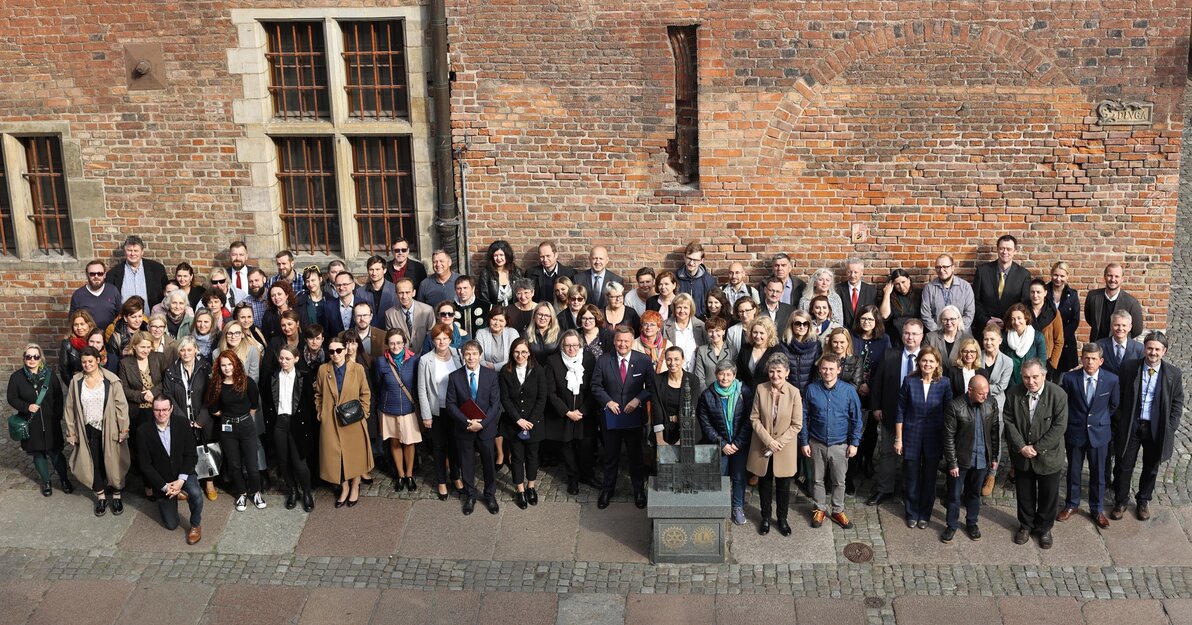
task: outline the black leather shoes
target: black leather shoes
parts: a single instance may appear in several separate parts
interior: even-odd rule
[[[96,517],[104,516],[107,510],[107,499],[97,499],[94,509],[94,513]]]
[[[875,506],[879,505],[890,497],[890,495],[885,493],[877,492],[875,491],[866,499],[865,504],[869,506]]]
[[[943,532],[940,539],[943,543],[947,544],[952,542],[957,532],[956,528],[951,527],[947,527]]]
[[[436,492],[437,496],[440,501],[445,501],[447,500],[449,496],[449,492]]]
[[[113,515],[121,515],[124,509],[123,506],[122,499],[118,498],[113,498],[109,505],[111,509]]]
[[[72,484],[69,478],[62,478],[60,481],[60,488],[64,494],[69,494],[73,493],[74,489]]]
[[[1016,532],[1013,539],[1013,542],[1020,545],[1025,544],[1029,541],[1029,537],[1030,533],[1028,529],[1024,527],[1020,527]]]
[[[609,505],[613,493],[605,491],[600,493],[597,501],[597,505],[598,509],[606,509]]]
[[[579,491],[579,482],[574,479],[569,479],[567,486],[567,493],[573,496],[578,495]]]
[[[968,524],[965,531],[969,538],[973,541],[977,541],[981,539],[981,532],[977,524]]]
[[[1047,531],[1042,534],[1039,539],[1041,549],[1051,549],[1053,545],[1053,538],[1051,532]]]
[[[309,491],[305,491],[302,496],[302,506],[304,511],[310,513],[314,508],[314,500],[312,495]]]
[[[462,511],[464,515],[471,515],[474,510],[476,501],[474,497],[469,496],[464,499],[462,506]]]
[[[758,530],[759,535],[765,535],[769,533],[770,529],[770,523],[769,519],[764,519],[759,523]]]
[[[516,492],[514,498],[515,505],[520,509],[527,509],[528,505],[526,497],[524,492]]]
[[[417,490],[417,483],[416,478],[412,477],[405,478],[406,491],[413,492]]]
[[[638,491],[634,496],[634,501],[636,508],[643,509],[647,507],[647,497],[645,491]]]
[[[495,515],[500,512],[500,508],[499,504],[494,496],[490,497],[487,497],[485,501],[485,505],[489,513]]]
[[[780,534],[784,536],[790,536],[792,532],[792,529],[788,522],[786,518],[781,518],[776,521],[776,526]]]
[[[529,486],[525,492],[527,502],[531,505],[537,506],[539,500],[538,495],[535,488]]]
[[[52,484],[48,481],[42,484],[40,490],[42,496],[46,497],[50,497],[53,493]]]
[[[284,507],[288,510],[294,509],[297,505],[297,492],[292,490],[287,493],[284,503]]]

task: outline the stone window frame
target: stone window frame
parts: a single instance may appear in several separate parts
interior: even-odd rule
[[[355,213],[356,203],[350,137],[359,136],[403,135],[411,137],[414,167],[417,231],[414,238],[420,256],[427,256],[434,247],[432,235],[435,206],[432,139],[427,92],[430,52],[423,6],[402,7],[339,8],[233,9],[230,18],[237,31],[238,47],[227,50],[229,73],[242,77],[243,97],[232,101],[233,122],[243,127],[244,135],[236,139],[236,159],[249,170],[249,185],[240,188],[240,205],[246,216],[251,216],[252,233],[243,238],[262,260],[285,248],[285,228],[280,218],[281,206],[280,186],[277,180],[278,160],[274,137],[327,136],[333,139],[342,257],[352,268],[361,267],[370,254],[360,249]],[[409,118],[377,121],[351,119],[348,107],[342,33],[337,21],[401,20],[404,26],[409,93]],[[282,21],[323,21],[332,109],[330,120],[308,121],[285,121],[274,118],[269,91],[269,67],[265,54],[268,43],[263,23]],[[296,263],[325,263],[333,257],[323,254],[298,254]]]
[[[29,269],[44,270],[46,264],[66,264],[68,269],[88,263],[95,255],[91,225],[97,220],[106,218],[103,185],[102,180],[84,180],[80,142],[72,136],[69,121],[28,121],[24,122],[0,122],[0,146],[11,208],[13,233],[16,240],[15,254],[0,256],[0,267],[7,269]],[[36,228],[29,217],[32,213],[32,197],[29,184],[24,175],[28,171],[25,148],[20,139],[32,136],[53,136],[59,140],[67,197],[72,244],[72,249],[64,253],[48,253],[38,250]]]

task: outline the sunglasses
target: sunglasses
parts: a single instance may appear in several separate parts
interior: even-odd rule
[[[42,357],[40,354],[27,354],[23,356],[25,360],[40,361]]]
[[[407,253],[409,250],[409,248],[393,248],[393,253]]]
[[[344,352],[345,352],[345,348],[340,347],[342,348],[331,348],[327,351],[332,354],[340,354]]]
[[[87,272],[87,275],[91,277],[101,277],[105,275],[105,272],[101,271],[99,272]]]
[[[214,285],[224,284],[228,281],[226,279],[220,280],[216,280],[212,279],[214,280],[210,280],[210,283]]]
[[[807,327],[810,325],[808,322],[802,321],[797,321],[792,323],[793,326],[800,327]]]
[[[441,312],[437,314],[440,317],[453,317],[455,313],[451,312]]]

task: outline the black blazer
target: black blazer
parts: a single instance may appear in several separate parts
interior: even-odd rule
[[[1032,278],[1029,272],[1018,263],[1013,262],[1007,274],[1001,298],[997,292],[999,268],[997,260],[978,265],[973,284],[975,304],[974,333],[986,326],[990,318],[1002,318],[1009,307],[1015,303],[1029,303],[1029,284]]]
[[[661,401],[664,386],[668,384],[669,372],[656,373],[652,382],[650,411],[652,424],[655,431],[661,426],[664,440],[669,444],[674,444],[680,440],[681,427],[684,420],[690,420],[695,428],[700,429],[696,415],[696,410],[700,392],[699,381],[693,374],[684,371],[682,375],[679,411],[675,412],[665,407]],[[701,432],[697,437],[703,437]]]
[[[1084,309],[1084,318],[1090,329],[1089,341],[1096,341],[1107,336],[1100,333],[1103,322],[1108,325],[1108,320],[1104,318],[1111,313],[1106,312],[1109,303],[1105,295],[1105,288],[1092,290],[1086,298]],[[1141,306],[1137,299],[1122,289],[1118,296],[1113,312],[1124,310],[1130,313],[1132,320],[1132,325],[1129,335],[1132,339],[1141,335],[1144,331],[1143,314]]]
[[[29,422],[29,438],[19,443],[23,451],[30,452],[51,452],[63,449],[63,386],[51,371],[48,377],[48,388],[37,413],[29,413],[30,406],[37,400],[38,394],[24,372],[22,367],[10,374],[6,397],[8,404],[23,418]]]
[[[166,369],[162,382],[161,392],[173,401],[173,416],[197,423],[201,426],[204,441],[213,442],[217,441],[214,429],[214,422],[209,413],[205,398],[205,394],[210,376],[211,364],[204,359],[196,358],[193,372],[190,377],[189,385],[184,381],[185,375],[179,361],[172,364]],[[190,408],[188,412],[188,397]]]
[[[780,340],[785,332],[789,318],[795,311],[795,307],[784,303],[779,303],[774,316],[771,316],[767,304],[763,301],[758,307],[757,315],[770,317],[774,322],[778,336]]]
[[[166,268],[159,262],[143,257],[141,262],[145,276],[147,299],[145,311],[147,311],[162,301],[165,286],[167,282]],[[106,281],[119,289],[124,279],[126,262],[122,260],[107,272]]]
[[[625,282],[621,276],[613,272],[606,267],[601,285],[600,292],[595,292],[592,282],[593,272],[590,268],[577,272],[573,279],[576,284],[581,284],[588,292],[587,302],[595,304],[598,308],[603,309],[607,303],[603,292],[604,288],[607,284],[615,282],[624,286]]]
[[[869,283],[862,281],[858,297],[857,309],[853,309],[851,302],[851,288],[847,281],[836,284],[835,290],[843,305],[843,327],[851,331],[853,327],[858,310],[866,305],[878,305],[880,300],[877,288]]]
[[[542,367],[532,367],[527,370],[524,383],[518,382],[517,373],[503,366],[498,374],[501,402],[503,408],[499,430],[506,440],[515,439],[522,430],[517,424],[518,419],[524,419],[532,423],[534,427],[530,431],[530,442],[540,442],[545,436],[545,428],[543,420],[548,383]]]
[[[630,351],[625,383],[620,380],[619,360],[620,356],[614,351],[606,354],[597,360],[592,379],[592,390],[597,404],[596,408],[601,411],[602,416],[606,405],[611,401],[615,402],[623,409],[632,399],[637,399],[639,404],[637,412],[643,421],[638,425],[644,425],[646,417],[646,404],[650,398],[650,388],[654,373],[654,367],[648,356],[640,352]]]
[[[567,277],[573,279],[576,274],[576,270],[557,261],[555,275],[548,276],[540,264],[526,269],[526,277],[534,282],[535,288],[534,302],[554,302],[554,283],[557,277]]]
[[[161,493],[166,483],[175,481],[179,474],[194,475],[197,461],[196,443],[188,421],[172,415],[169,426],[171,439],[171,448],[168,454],[162,445],[155,421],[151,419],[142,423],[137,433],[138,464],[147,484],[157,493]]]
[[[737,377],[745,384],[754,389],[759,385],[768,381],[768,375],[766,363],[774,353],[784,353],[782,345],[776,345],[767,349],[757,363],[751,368],[748,361],[752,353],[752,345],[743,343],[736,359]]]
[[[407,264],[405,277],[411,280],[416,291],[423,280],[427,277],[428,273],[422,262],[416,260],[411,257],[407,257]],[[386,264],[385,280],[389,282],[396,283],[392,261]]]
[[[590,352],[582,351],[582,360],[584,374],[578,395],[571,393],[567,387],[566,377],[567,371],[562,359],[562,355],[557,352],[549,356],[543,369],[543,378],[546,383],[546,400],[545,409],[547,438],[552,441],[567,442],[584,438],[588,431],[594,436],[596,431],[595,411],[590,382],[596,366],[596,358]],[[584,417],[580,422],[574,422],[566,417],[566,413],[574,410],[580,410]]]
[[[1184,407],[1184,399],[1181,370],[1170,362],[1163,360],[1159,369],[1158,394],[1152,404],[1152,435],[1161,442],[1161,461],[1167,461],[1172,455],[1174,442]],[[1121,371],[1120,382],[1121,401],[1117,419],[1114,424],[1113,441],[1115,452],[1119,457],[1123,454],[1130,437],[1135,435],[1134,426],[1139,417],[1146,365],[1146,360],[1129,361]]]
[[[312,392],[314,376],[305,368],[295,363],[295,379],[291,399],[292,410],[289,422],[290,437],[297,443],[297,447],[304,456],[314,447],[317,440],[319,426],[315,412]],[[280,374],[280,367],[276,367],[270,377],[269,400],[264,402],[265,419],[268,431],[272,431],[277,419],[280,396],[279,378]],[[379,398],[372,402],[374,407],[381,403]]]
[[[905,349],[900,347],[888,349],[870,380],[870,410],[882,410],[881,424],[892,432],[896,421],[899,400],[901,389],[901,371]]]

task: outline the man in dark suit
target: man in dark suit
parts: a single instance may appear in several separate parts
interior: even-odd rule
[[[984,329],[990,319],[1001,320],[1009,306],[1015,303],[1029,303],[1029,285],[1031,278],[1029,272],[1014,260],[1017,250],[1017,239],[1011,235],[1003,235],[997,241],[997,250],[998,260],[978,265],[973,286],[975,303],[974,329]]]
[[[163,526],[172,531],[179,526],[178,500],[183,499],[187,501],[190,512],[190,528],[186,538],[187,544],[192,545],[201,540],[201,518],[203,506],[203,496],[195,470],[197,461],[196,444],[192,427],[184,417],[173,415],[173,401],[165,395],[159,395],[152,400],[153,421],[146,421],[139,427],[136,439],[138,465],[147,486],[151,488],[156,498]]]
[[[405,239],[400,237],[392,243],[393,258],[386,268],[385,279],[396,284],[403,278],[409,278],[413,284],[413,288],[417,290],[420,284],[428,275],[426,268],[420,261],[410,258],[410,243]]]
[[[1117,457],[1115,504],[1110,516],[1116,520],[1123,516],[1129,496],[1131,479],[1140,449],[1143,456],[1143,465],[1136,498],[1138,519],[1145,521],[1150,519],[1149,502],[1152,498],[1160,463],[1170,460],[1184,405],[1181,369],[1163,360],[1168,347],[1167,336],[1161,332],[1149,332],[1144,341],[1145,358],[1127,364],[1121,374],[1121,408],[1114,426],[1114,444]]]
[[[347,329],[353,327],[353,309],[358,300],[356,299],[355,292],[357,285],[352,274],[347,271],[341,271],[334,278],[333,287],[336,293],[336,298],[326,298],[323,303],[322,325],[328,338],[333,337]]]
[[[759,293],[763,293],[767,282],[770,277],[777,277],[783,289],[779,299],[782,303],[793,306],[797,305],[805,287],[805,283],[800,279],[792,275],[793,265],[789,256],[785,253],[777,253],[772,260],[772,275],[762,280],[757,287]]]
[[[1133,322],[1131,312],[1124,310],[1115,310],[1111,316],[1110,335],[1096,340],[1096,344],[1102,348],[1104,357],[1103,368],[1120,377],[1123,366],[1133,360],[1138,360],[1144,358],[1144,349],[1142,343],[1131,339]]]
[[[229,280],[229,289],[234,294],[236,302],[240,302],[248,297],[249,275],[256,267],[248,264],[248,255],[246,243],[240,240],[232,242],[229,246],[228,254],[231,266],[225,267]]]
[[[1119,380],[1117,376],[1101,367],[1103,360],[1102,348],[1097,343],[1084,343],[1081,354],[1082,369],[1066,373],[1060,383],[1068,398],[1068,421],[1065,436],[1068,463],[1067,500],[1056,520],[1062,522],[1071,518],[1080,505],[1081,473],[1087,456],[1089,467],[1089,496],[1090,514],[1099,528],[1109,528],[1109,520],[1104,513],[1102,501],[1105,488],[1105,462],[1111,441],[1112,423],[1116,416],[1120,402]]]
[[[415,299],[416,289],[411,278],[399,278],[395,283],[395,290],[398,301],[397,305],[385,311],[385,329],[402,328],[409,338],[409,344],[413,350],[420,350],[431,328],[435,322],[435,316],[432,307]]]
[[[485,485],[484,494],[486,508],[493,515],[500,513],[496,497],[495,439],[501,410],[498,376],[494,370],[480,366],[483,350],[479,342],[470,339],[462,347],[464,366],[449,374],[445,404],[456,425],[455,435],[460,457],[461,478],[464,483],[463,514],[471,515],[479,492],[475,486],[476,452],[479,453]]]
[[[554,286],[556,278],[561,277],[575,278],[576,270],[558,262],[557,249],[553,241],[544,241],[538,245],[539,265],[528,269],[526,275],[535,285],[534,302],[554,302]]]
[[[866,501],[867,505],[876,506],[893,496],[899,456],[894,447],[895,437],[895,427],[900,392],[903,380],[914,371],[924,334],[922,321],[916,318],[907,319],[902,329],[903,349],[888,349],[871,378],[870,408],[872,416],[881,424],[878,448],[877,480],[873,491]]]
[[[869,283],[863,281],[864,263],[859,259],[853,258],[847,260],[844,265],[847,278],[845,282],[838,283],[835,289],[843,305],[843,327],[851,330],[861,308],[866,305],[878,305],[878,293],[876,287]]]
[[[1056,519],[1060,476],[1064,466],[1063,442],[1067,426],[1068,402],[1065,392],[1057,385],[1046,381],[1046,366],[1038,358],[1029,358],[1023,362],[1021,369],[1023,384],[1014,386],[1007,390],[1004,411],[1004,436],[1016,475],[1017,514],[1020,525],[1013,538],[1015,544],[1026,544],[1031,534],[1039,535],[1040,548],[1049,549],[1054,545],[1051,530]]]
[[[759,315],[770,317],[774,322],[780,340],[784,333],[790,316],[795,310],[794,306],[780,301],[783,294],[782,280],[774,275],[764,281],[762,289],[763,301],[759,307]]]
[[[588,293],[587,301],[602,309],[606,308],[607,301],[604,294],[604,287],[613,282],[625,285],[622,277],[607,269],[609,255],[606,246],[595,246],[590,249],[589,258],[590,268],[578,272],[573,279],[574,283],[584,286]]]
[[[134,295],[139,295],[145,300],[146,312],[162,301],[167,280],[165,267],[161,263],[143,257],[145,243],[139,236],[129,235],[123,245],[125,261],[114,266],[107,272],[106,281],[120,290],[122,303]]]
[[[617,479],[620,451],[623,441],[626,448],[635,503],[638,508],[645,508],[647,502],[644,487],[644,471],[642,455],[643,428],[647,419],[646,402],[650,399],[649,384],[653,379],[654,369],[648,357],[631,349],[634,337],[631,329],[625,326],[618,326],[614,334],[614,352],[605,354],[599,359],[592,377],[592,392],[603,414],[604,474],[603,485],[597,504],[600,509],[607,508],[614,493]]]
[[[1129,336],[1134,339],[1144,333],[1142,308],[1137,299],[1122,289],[1123,269],[1119,263],[1110,263],[1104,270],[1103,277],[1105,288],[1090,291],[1085,301],[1084,312],[1085,321],[1090,327],[1089,340],[1094,342],[1111,334],[1112,315],[1118,311],[1125,311],[1131,316],[1132,322]]]

